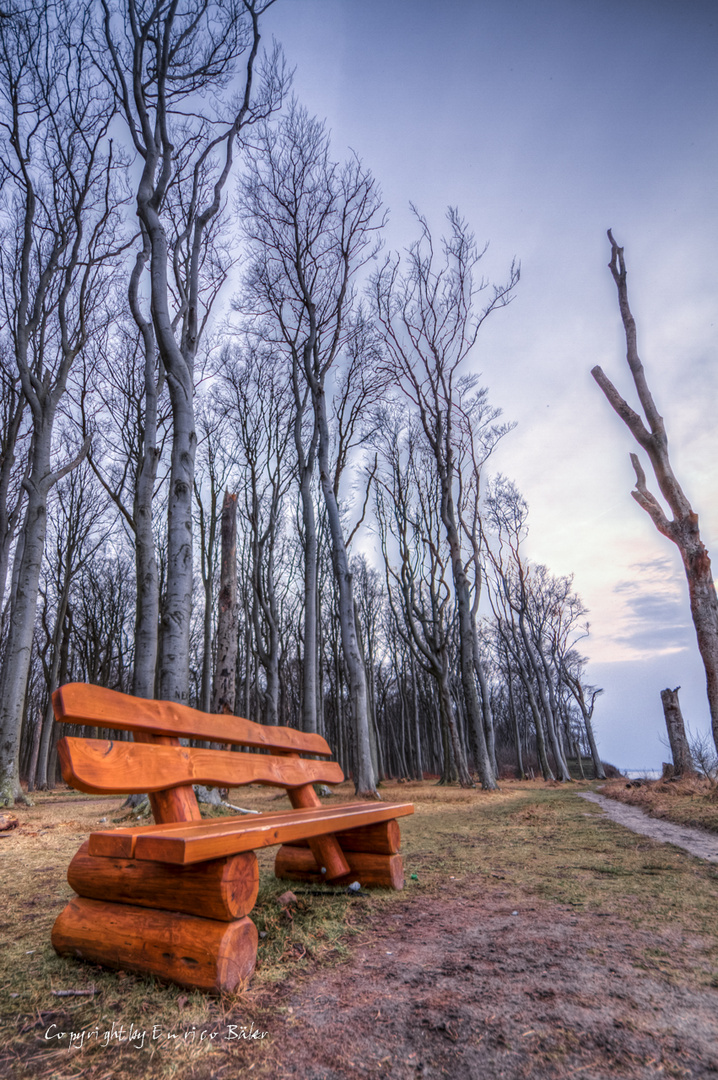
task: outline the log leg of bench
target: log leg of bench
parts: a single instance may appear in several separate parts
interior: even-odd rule
[[[180,985],[217,993],[237,991],[249,979],[255,967],[258,935],[253,922],[247,917],[228,923],[177,913],[75,897],[57,918],[52,933],[52,944],[60,956],[68,956],[114,968],[151,974]]]
[[[82,897],[185,913],[226,922],[249,915],[256,902],[259,878],[256,854],[249,852],[187,866],[181,866],[151,861],[89,855],[87,840],[72,860],[67,874],[69,885]]]
[[[321,837],[313,838],[308,841],[310,848],[319,867],[324,867],[326,872],[320,878],[330,882],[343,877],[350,871],[350,867],[338,842],[334,836],[329,835]],[[312,785],[308,784],[298,788],[288,789],[287,793],[294,809],[304,808],[321,807],[321,802]]]
[[[350,872],[342,877],[334,880],[332,884],[341,885],[359,881],[362,886],[386,888],[401,890],[404,884],[403,862],[400,855],[353,852],[347,852],[346,857],[350,866]],[[313,852],[307,847],[283,845],[279,848],[275,861],[275,874],[279,878],[317,883],[325,880]]]

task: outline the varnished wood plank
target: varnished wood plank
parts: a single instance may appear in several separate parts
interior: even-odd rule
[[[400,852],[400,829],[396,819],[380,823],[334,834],[343,852],[360,852],[382,854],[396,854]],[[292,843],[296,846],[309,847],[309,842],[305,840],[297,840]]]
[[[197,820],[201,820],[201,813],[195,793],[191,784],[166,790],[147,792],[153,816],[156,823],[174,822],[183,822]],[[174,737],[156,736],[144,731],[134,731],[133,735],[134,741],[153,745],[167,745],[180,746],[179,738]]]
[[[180,912],[226,922],[249,915],[256,901],[259,880],[257,859],[252,851],[185,867],[163,863],[121,858],[96,857],[89,854],[89,844],[86,840],[70,863],[67,876],[69,883],[76,893],[87,898]]]
[[[412,804],[355,803],[342,806],[305,810],[282,811],[251,817],[230,817],[177,825],[153,825],[91,833],[89,840],[89,854],[146,859],[184,865],[282,843],[347,830],[353,825],[359,827],[412,814],[415,810]]]
[[[344,877],[336,879],[332,884],[340,885],[359,881],[363,887],[378,887],[402,890],[404,883],[403,863],[400,855],[381,854],[357,852],[345,852],[351,870]],[[313,854],[308,848],[283,845],[278,851],[275,861],[275,875],[280,878],[318,883],[324,880]]]
[[[222,714],[207,714],[181,704],[138,698],[91,684],[71,683],[57,689],[53,695],[53,705],[57,721],[116,730],[145,731],[153,734],[205,740],[257,748],[293,751],[331,757],[331,751],[325,739],[316,734],[306,734],[291,728],[260,725],[243,718]]]
[[[52,944],[60,956],[69,956],[110,967],[151,974],[180,985],[217,993],[237,991],[250,978],[256,962],[257,929],[248,917],[227,923],[178,913],[75,897],[57,918],[52,933]]]
[[[287,788],[305,785],[307,781],[336,784],[344,779],[340,766],[334,762],[186,747],[72,738],[65,737],[57,744],[64,780],[72,787],[91,794],[106,794],[155,792],[183,785],[200,784],[229,787],[252,783],[258,783]]]

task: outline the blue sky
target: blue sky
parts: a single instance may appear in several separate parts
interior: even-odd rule
[[[518,0],[488,3],[477,0],[279,0],[265,19],[265,33],[277,35],[296,70],[295,92],[308,109],[328,121],[337,158],[351,147],[378,176],[390,214],[387,244],[401,249],[414,239],[410,200],[439,232],[446,205],[457,205],[482,242],[490,241],[484,270],[501,281],[514,255],[522,262],[522,278],[514,303],[487,323],[472,361],[505,417],[518,423],[496,455],[494,466],[515,480],[530,504],[529,554],[559,574],[570,573],[591,614],[590,679],[606,688],[595,715],[603,756],[622,766],[656,766],[665,756],[659,689],[680,685],[684,714],[693,728],[708,728],[705,694],[679,556],[632,500],[631,438],[611,412],[589,372],[598,363],[631,399],[624,343],[608,261],[607,227],[626,248],[631,302],[639,327],[639,347],[658,406],[665,416],[675,470],[700,515],[704,541],[718,559],[716,314],[718,134],[718,7],[702,0]]]

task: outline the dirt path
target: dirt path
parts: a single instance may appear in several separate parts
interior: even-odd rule
[[[640,809],[592,792],[578,792],[579,796],[598,805],[610,819],[637,833],[642,834],[659,841],[676,845],[694,855],[718,864],[718,835],[688,826],[681,826],[652,817]]]
[[[531,898],[513,908],[511,894],[480,895],[480,880],[467,878],[444,889],[441,898],[421,898],[394,907],[386,925],[367,925],[367,942],[353,949],[352,961],[333,970],[315,972],[275,999],[268,1059],[256,1063],[251,1075],[280,1080],[349,1080],[370,1076],[404,1080],[446,1077],[456,1080],[558,1080],[579,1076],[585,1080],[643,1080],[658,1077],[718,1078],[718,991],[675,984],[659,967],[646,970],[644,949],[675,950],[679,936],[667,929],[641,933],[608,914],[572,911]]]

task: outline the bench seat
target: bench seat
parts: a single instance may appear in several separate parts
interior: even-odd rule
[[[339,806],[272,812],[258,815],[222,818],[189,823],[152,825],[93,832],[89,840],[89,855],[151,860],[179,865],[188,865],[269,846],[294,843],[306,839],[384,822],[413,813],[413,804],[356,803]]]

